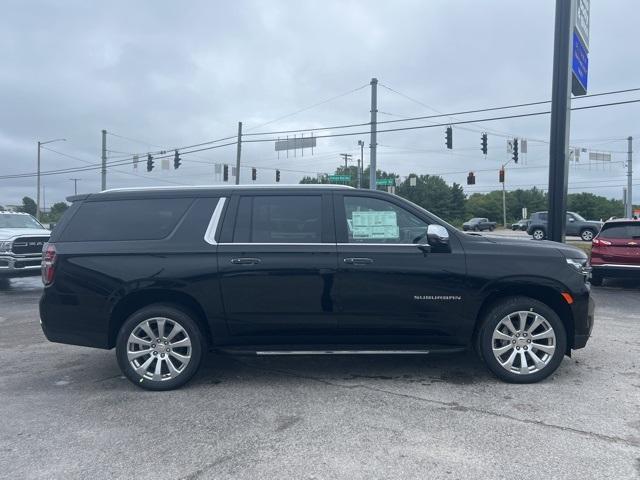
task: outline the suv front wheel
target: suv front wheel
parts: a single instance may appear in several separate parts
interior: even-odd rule
[[[477,348],[488,368],[499,378],[510,383],[532,383],[542,380],[554,372],[562,361],[566,348],[566,333],[563,323],[555,312],[542,302],[526,297],[513,297],[499,302],[492,307],[485,317],[477,338]]]
[[[198,369],[201,361],[203,349],[203,338],[198,326],[189,314],[171,305],[155,304],[144,308],[136,312],[127,319],[121,328],[117,339],[116,350],[117,359],[122,372],[136,385],[149,390],[170,390],[181,386],[191,379]]]
[[[581,231],[580,236],[583,241],[591,242],[593,239],[595,235],[594,231],[590,229],[585,229]]]

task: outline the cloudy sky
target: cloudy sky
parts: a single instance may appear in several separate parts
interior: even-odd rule
[[[4,3],[0,23],[0,176],[36,172],[36,142],[63,137],[68,141],[49,144],[42,152],[42,171],[79,168],[88,170],[42,176],[47,206],[73,193],[73,178],[77,178],[80,193],[100,190],[100,171],[91,168],[100,162],[101,130],[106,128],[109,153],[108,187],[216,183],[214,163],[235,163],[235,145],[185,156],[179,170],[161,170],[160,161],[149,175],[143,165],[135,171],[127,155],[201,143],[236,134],[238,120],[249,134],[290,129],[307,129],[369,121],[370,78],[379,78],[379,121],[550,99],[555,2],[551,0],[523,1],[508,0],[288,1],[103,1],[10,1]],[[454,127],[454,150],[444,148],[444,127],[379,134],[378,168],[398,173],[441,174],[449,182],[463,183],[467,192],[498,189],[498,168],[510,158],[506,151],[507,137],[528,138],[528,153],[507,170],[507,188],[547,186],[549,116],[486,122]],[[626,137],[632,134],[640,143],[640,103],[573,112],[570,141],[574,146],[613,154],[610,165],[589,164],[586,153],[570,171],[570,192],[587,191],[620,198],[625,179]],[[632,0],[593,0],[591,10],[589,93],[640,87],[640,43],[637,38],[640,3]],[[250,167],[258,168],[258,183],[274,183],[276,167],[282,170],[282,182],[295,183],[304,175],[332,172],[340,162],[339,152],[359,157],[358,139],[369,143],[368,134],[320,139],[314,153],[277,156],[272,142],[243,144],[241,181],[250,181]],[[36,197],[36,178],[0,178],[0,204],[18,204],[25,195]],[[574,107],[640,97],[640,92],[573,100]],[[489,132],[489,154],[485,159],[479,148],[481,131]],[[493,116],[489,113],[431,120],[440,123]],[[466,188],[467,171],[476,171],[477,186]],[[499,112],[505,114],[547,110],[544,106]],[[640,181],[633,199],[640,204]],[[362,132],[367,128],[322,133]],[[394,126],[430,124],[426,120]]]

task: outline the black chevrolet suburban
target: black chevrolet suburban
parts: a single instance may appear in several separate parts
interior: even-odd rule
[[[42,276],[45,287],[40,303],[41,328],[50,341],[108,349],[115,348],[120,369],[135,384],[151,390],[168,390],[182,385],[194,375],[208,349],[235,354],[419,354],[460,351],[472,347],[495,375],[508,382],[527,383],[539,381],[554,372],[566,355],[585,346],[594,323],[585,253],[564,244],[489,237],[463,233],[415,204],[383,192],[324,185],[116,189],[68,198],[73,203],[57,226],[43,252]]]

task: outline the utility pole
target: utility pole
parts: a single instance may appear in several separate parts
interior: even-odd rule
[[[627,174],[627,190],[625,218],[633,218],[633,213],[632,178],[633,169],[632,168],[632,145],[633,139],[630,135],[627,139],[628,143],[628,147]]]
[[[41,185],[41,147],[46,144],[55,142],[60,141],[67,141],[63,138],[59,138],[42,142],[38,141],[37,146],[37,191],[36,198],[36,217],[39,222],[40,219],[40,207]]]
[[[503,181],[502,184],[502,191],[503,221],[503,225],[505,229],[507,228],[506,213],[506,196],[505,185],[505,181]]]
[[[74,195],[77,195],[77,182],[81,180],[80,178],[70,178],[69,180],[74,182]]]
[[[345,174],[349,173],[348,172],[348,161],[351,160],[351,154],[343,153],[339,155],[342,157],[343,157],[345,166]]]
[[[628,198],[627,191],[627,187],[623,187],[622,191],[623,211],[623,217],[627,217],[627,206]]]
[[[357,188],[362,188],[362,176],[364,165],[363,149],[364,149],[365,142],[361,140],[358,140],[358,144],[360,147],[361,152],[360,159],[360,160],[358,164],[358,171]]]
[[[376,174],[377,168],[376,164],[377,156],[376,157],[377,149],[377,87],[378,81],[376,78],[372,78],[370,83],[371,87],[371,119],[370,142],[370,190],[377,190],[376,179]]]
[[[556,0],[553,66],[552,89],[552,106],[551,110],[549,183],[548,236],[550,240],[558,242],[564,241],[565,235],[566,209],[568,181],[568,155],[572,77],[571,64],[573,45],[573,33],[575,10],[575,0]]]
[[[237,144],[236,167],[236,175],[235,184],[239,186],[240,180],[240,175],[241,153],[242,131],[242,122],[238,122],[238,129]]]
[[[106,153],[107,148],[106,143],[106,139],[107,131],[103,129],[102,132],[102,153],[101,160],[102,158],[101,179],[101,190],[106,190],[107,186],[106,182],[107,166],[106,161],[107,163],[107,157]]]

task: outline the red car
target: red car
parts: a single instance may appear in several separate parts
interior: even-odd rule
[[[596,286],[601,285],[604,278],[609,277],[635,277],[640,278],[640,220],[619,219],[605,222],[598,234],[593,240],[590,261],[592,272],[591,283]]]

